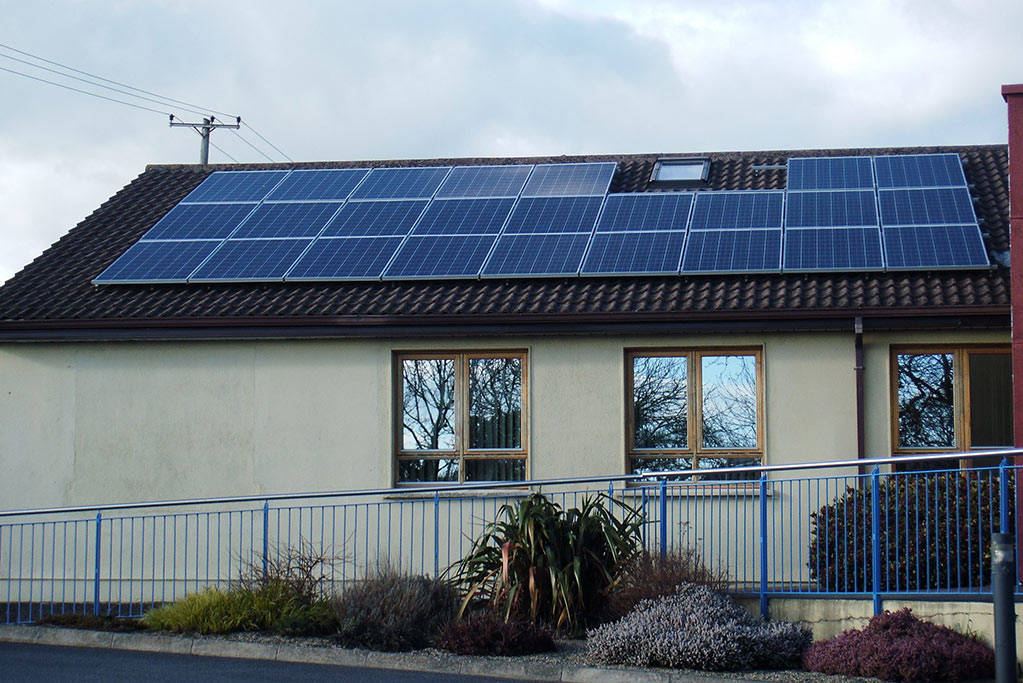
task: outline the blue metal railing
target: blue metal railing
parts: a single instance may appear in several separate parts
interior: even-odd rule
[[[1009,462],[1023,450],[672,472],[626,476],[167,501],[0,512],[0,623],[31,622],[51,613],[78,612],[137,617],[149,608],[210,587],[229,588],[241,577],[264,573],[285,554],[299,548],[332,560],[324,565],[330,587],[337,590],[385,565],[407,572],[440,575],[466,553],[485,524],[497,518],[501,506],[537,490],[566,508],[579,506],[584,496],[603,493],[640,511],[646,521],[642,531],[643,545],[652,552],[690,551],[712,569],[727,574],[735,591],[759,598],[765,615],[771,597],[852,596],[872,599],[877,612],[886,598],[911,595],[916,599],[956,599],[990,596],[990,537],[993,532],[1010,533],[1021,527],[1019,468]],[[1000,466],[958,469],[959,459],[987,458],[1003,456]],[[945,465],[939,470],[880,472],[881,465]],[[801,477],[782,476],[802,469],[810,473]]]

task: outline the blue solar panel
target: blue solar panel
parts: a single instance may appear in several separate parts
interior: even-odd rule
[[[192,280],[260,280],[281,279],[312,240],[308,239],[259,239],[255,240],[229,240],[192,275]]]
[[[94,282],[156,282],[185,281],[189,275],[221,242],[217,240],[170,242],[137,242],[96,278]]]
[[[143,236],[142,240],[183,239],[226,239],[250,212],[255,208],[257,204],[188,205],[179,203]]]
[[[186,203],[205,202],[255,202],[264,198],[288,172],[286,171],[218,171],[211,174],[182,201]]]
[[[669,274],[678,272],[679,262],[685,236],[685,232],[673,231],[628,233],[623,232],[607,233],[599,233],[594,236],[582,267],[582,274],[614,274],[619,273],[654,274]]]
[[[505,229],[505,233],[556,233],[561,232],[588,233],[592,231],[603,200],[599,197],[541,197],[539,198],[523,198],[517,203]]]
[[[462,235],[460,236],[441,236],[409,237],[400,249],[385,273],[386,277],[401,278],[458,277],[477,276],[488,254],[496,239],[496,235]]]
[[[962,267],[981,267],[989,265],[983,241],[976,225],[946,225],[893,228],[883,228],[888,269],[908,269]]]
[[[494,251],[482,272],[483,276],[572,275],[577,273],[590,238],[589,234],[506,234],[500,237]]]
[[[413,234],[422,235],[495,234],[499,233],[514,203],[513,199],[458,199],[454,200],[436,200],[432,202],[415,228]]]
[[[678,231],[685,231],[693,198],[692,193],[633,193],[631,194],[613,194],[608,196],[597,226],[597,232],[628,232],[657,230]]]
[[[879,270],[883,268],[880,231],[876,228],[826,228],[824,229],[803,229],[786,231],[784,251],[784,269],[796,271],[831,270]]]
[[[522,192],[522,196],[566,196],[571,195],[584,196],[588,195],[603,196],[607,191],[616,167],[616,163],[570,163],[568,164],[545,164],[536,166]]]
[[[498,166],[455,167],[435,195],[440,198],[509,197],[517,197],[521,190],[533,167],[529,165],[508,165]]]
[[[876,226],[878,222],[874,191],[838,191],[836,192],[800,192],[788,194],[786,208],[786,226],[791,227],[839,227]]]
[[[942,154],[879,156],[874,159],[878,188],[966,187],[966,182],[961,161],[958,155],[953,153]]]
[[[788,191],[811,190],[854,189],[874,189],[874,184],[871,157],[835,157],[789,158],[787,170],[787,187]]]
[[[451,167],[406,167],[402,168],[381,168],[373,169],[365,180],[351,195],[351,199],[428,199],[432,197],[449,171]]]
[[[316,202],[314,203],[265,203],[260,205],[252,215],[232,237],[238,238],[303,237],[316,237],[342,204],[331,202]]]
[[[759,272],[780,270],[782,230],[723,230],[721,231],[693,231],[686,246],[681,272]]]
[[[967,224],[976,224],[971,198],[966,188],[944,188],[940,189],[884,190],[879,193],[882,226],[908,225]]]
[[[743,229],[770,228],[778,229],[782,227],[783,204],[784,193],[768,191],[746,191],[742,192],[701,192],[697,194],[691,224],[691,230]]]
[[[321,238],[315,241],[311,248],[299,259],[287,276],[286,280],[305,279],[315,280],[336,279],[374,279],[380,277],[385,267],[401,243],[403,238],[399,236],[356,238]]]
[[[267,196],[268,201],[298,200],[303,201],[336,201],[346,199],[353,189],[368,173],[368,169],[329,169],[325,170],[293,170],[286,179]]]
[[[405,201],[348,202],[324,232],[322,236],[369,236],[402,235],[408,234],[428,203],[426,200]]]

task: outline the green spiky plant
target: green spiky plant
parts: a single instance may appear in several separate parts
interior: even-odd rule
[[[537,624],[546,624],[564,633],[578,635],[604,615],[609,590],[619,580],[622,570],[642,548],[641,533],[644,519],[637,510],[604,494],[585,498],[580,508],[566,510],[537,492],[514,504],[502,505],[496,520],[487,525],[466,556],[450,568],[449,572],[464,593],[459,618],[471,604],[484,602],[499,610],[505,619],[525,618]]]

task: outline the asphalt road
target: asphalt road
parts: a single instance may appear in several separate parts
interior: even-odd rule
[[[497,681],[501,679],[430,673],[310,664],[101,649],[12,643],[0,643],[0,682],[45,681],[85,683],[119,681],[143,681],[147,683],[179,683],[189,681],[241,681],[257,683],[274,681],[331,682],[341,681],[415,683],[450,681]]]

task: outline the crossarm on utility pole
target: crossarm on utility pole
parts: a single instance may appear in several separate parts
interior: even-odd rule
[[[209,161],[209,152],[210,136],[213,130],[219,128],[231,128],[236,129],[240,128],[241,122],[241,116],[236,118],[236,122],[232,124],[217,122],[214,116],[204,117],[201,123],[193,122],[176,121],[175,116],[171,113],[169,124],[172,127],[191,127],[201,135],[200,164],[204,166],[208,165]]]

